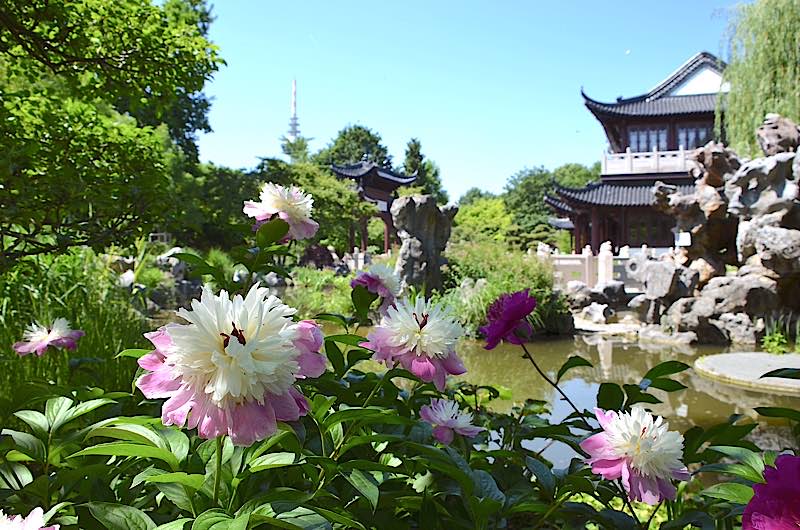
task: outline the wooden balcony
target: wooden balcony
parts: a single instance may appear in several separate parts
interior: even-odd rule
[[[688,157],[694,152],[683,149],[668,151],[631,152],[629,147],[625,153],[604,153],[602,161],[602,175],[611,175],[643,174],[652,173],[684,173],[695,167],[696,163]]]

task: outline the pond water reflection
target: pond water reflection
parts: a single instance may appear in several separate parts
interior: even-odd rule
[[[575,368],[566,374],[560,386],[579,408],[592,409],[596,404],[597,390],[601,382],[628,383],[638,384],[648,370],[663,361],[678,360],[691,365],[697,356],[737,350],[729,348],[693,347],[638,343],[595,335],[585,335],[567,339],[535,342],[527,346],[543,370],[553,378],[564,361],[571,355],[579,355],[590,361],[594,366]],[[757,419],[754,407],[765,406],[800,407],[800,399],[755,392],[705,379],[691,369],[673,377],[686,385],[687,389],[669,394],[656,389],[650,391],[664,403],[651,406],[654,412],[669,419],[671,427],[683,431],[694,425],[707,426],[723,421],[733,414],[741,414]],[[521,402],[528,398],[544,400],[551,404],[553,418],[559,419],[568,415],[570,408],[537,374],[528,360],[521,357],[521,348],[503,343],[492,351],[483,350],[483,342],[467,341],[458,350],[469,371],[461,379],[480,385],[500,385],[511,389],[512,401],[495,401],[493,406],[500,410],[509,410],[513,402]],[[546,452],[556,465],[565,465],[572,453],[564,447],[554,447]]]

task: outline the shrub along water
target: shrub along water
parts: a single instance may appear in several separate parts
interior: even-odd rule
[[[441,299],[452,307],[463,325],[473,334],[485,322],[488,305],[502,293],[528,289],[538,302],[533,318],[537,330],[555,334],[558,329],[558,319],[568,313],[568,309],[561,296],[553,292],[553,272],[546,264],[521,252],[510,250],[504,243],[486,241],[450,244],[446,253],[448,261],[446,276],[446,290]],[[486,279],[485,286],[475,289],[460,289],[462,282],[468,278],[472,280]]]

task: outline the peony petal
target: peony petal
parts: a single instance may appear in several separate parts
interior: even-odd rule
[[[180,389],[181,383],[180,379],[174,377],[169,369],[166,365],[162,365],[163,367],[142,376],[137,380],[136,385],[148,399],[169,398]]]
[[[467,371],[465,366],[461,360],[455,352],[451,352],[448,356],[441,360],[441,364],[444,369],[448,373],[452,375],[459,375],[463,374]]]
[[[303,352],[298,356],[297,361],[299,365],[299,371],[296,375],[300,377],[305,377],[316,378],[322,375],[327,370],[327,358],[319,353]]]
[[[440,442],[448,446],[452,441],[454,437],[454,433],[452,429],[444,426],[438,426],[433,429],[433,436]]]
[[[264,398],[266,402],[268,402],[274,411],[275,418],[280,421],[296,421],[301,417],[300,408],[297,403],[294,396],[287,392],[287,393],[278,395],[276,394],[267,394]]]
[[[256,442],[264,439],[276,432],[277,428],[275,413],[269,402],[263,404],[253,401],[234,406],[231,412],[231,421],[228,433],[233,444],[239,446],[249,446]]]

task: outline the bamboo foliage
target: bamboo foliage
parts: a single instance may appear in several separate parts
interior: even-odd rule
[[[717,108],[717,124],[721,122],[723,109],[728,143],[741,154],[753,156],[759,153],[754,133],[755,128],[759,126],[767,113],[778,113],[795,121],[800,121],[800,26],[800,0],[759,0],[753,3],[739,5],[729,27],[730,61],[724,75],[730,86],[730,92],[724,96],[721,108]]]

